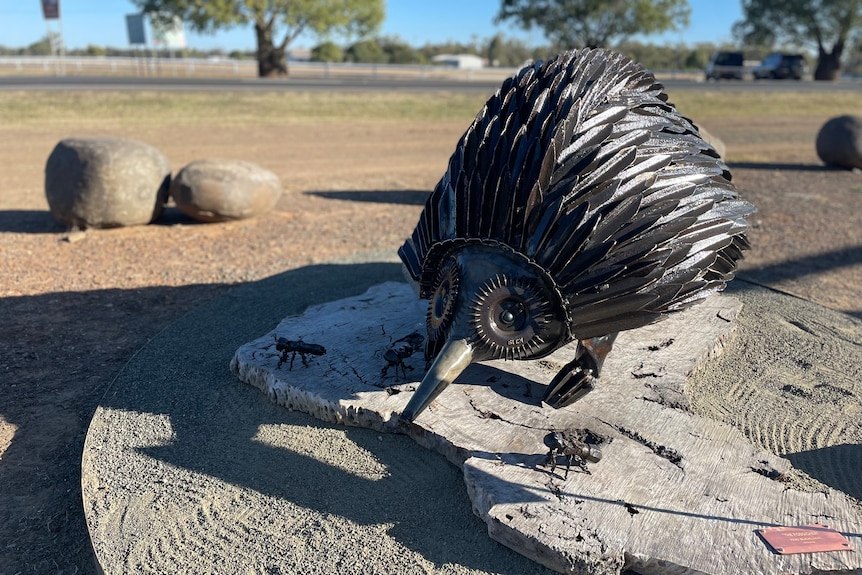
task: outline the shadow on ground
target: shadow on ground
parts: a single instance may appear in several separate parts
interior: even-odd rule
[[[0,212],[0,233],[29,233],[33,234],[56,233],[65,231],[67,227],[54,220],[49,211],[37,210],[4,210]]]
[[[46,210],[6,210],[0,212],[0,233],[56,234],[68,231],[68,227],[54,219],[50,212]],[[180,224],[185,225],[195,225],[204,223],[191,218],[176,207],[166,207],[159,216],[150,224],[168,226]]]
[[[405,436],[380,438],[378,433],[364,429],[345,428],[348,439],[374,455],[386,469],[386,477],[376,480],[365,479],[298,452],[274,447],[255,440],[262,426],[278,425],[332,427],[309,416],[273,405],[266,397],[235,379],[227,368],[236,348],[274,328],[283,317],[300,313],[310,305],[361,294],[373,284],[401,279],[400,265],[389,263],[311,266],[232,289],[225,296],[192,312],[186,319],[171,326],[133,359],[101,403],[101,407],[138,413],[167,414],[176,439],[168,445],[144,448],[139,451],[152,458],[269,496],[276,497],[323,514],[336,515],[362,525],[392,524],[387,533],[405,547],[415,551],[438,566],[457,565],[500,573],[545,573],[549,571],[489,539],[484,525],[473,514],[459,470],[440,456],[430,454]],[[447,533],[430,532],[430,525],[453,526]],[[380,440],[388,442],[388,449],[380,449]]]
[[[792,463],[795,468],[803,471],[815,479],[837,490],[842,491],[854,498],[862,500],[862,482],[857,472],[862,469],[862,444],[840,444],[827,447],[783,455]]]
[[[783,281],[794,280],[862,264],[862,245],[858,245],[834,250],[824,253],[806,256],[759,267],[745,268],[737,273],[738,278],[766,287],[778,286]],[[843,309],[842,312],[853,316],[862,319],[862,309]]]
[[[197,285],[177,288],[159,287],[142,289],[57,293],[0,299],[0,372],[4,375],[0,384],[0,417],[17,429],[0,463],[0,568],[0,573],[94,573],[94,565],[81,505],[80,456],[88,424],[107,386],[129,359],[155,335],[188,310],[225,292],[227,285]]]
[[[327,199],[346,201],[401,204],[406,205],[424,205],[430,193],[428,190],[393,190],[391,191],[311,191],[305,192],[306,194]]]
[[[774,162],[728,162],[728,167],[733,170],[738,169],[765,170],[798,171],[819,172],[848,171],[842,168],[817,164],[786,163]]]

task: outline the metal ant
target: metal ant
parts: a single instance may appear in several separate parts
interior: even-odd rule
[[[413,367],[407,365],[403,362],[421,348],[424,337],[417,332],[414,332],[392,343],[391,347],[384,352],[383,356],[387,363],[383,368],[380,376],[384,378],[391,367],[395,367],[395,375],[398,376],[398,368],[400,367],[404,379],[407,379],[406,370],[413,370]]]
[[[290,354],[289,370],[292,370],[294,359],[298,353],[304,366],[308,367],[307,355],[311,355],[320,356],[326,354],[326,349],[321,345],[302,342],[302,339],[296,340],[291,340],[281,337],[276,337],[276,348],[281,354],[277,367],[280,368],[282,364],[288,361],[288,355]]]
[[[554,431],[547,434],[544,438],[544,444],[549,448],[545,465],[550,465],[550,470],[553,474],[557,464],[557,457],[561,455],[567,458],[565,480],[572,464],[576,462],[578,466],[586,470],[586,462],[598,463],[602,456],[601,450],[596,445],[588,443],[576,432]]]

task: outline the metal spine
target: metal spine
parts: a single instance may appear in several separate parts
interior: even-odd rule
[[[414,232],[398,251],[408,273],[419,285],[421,297],[429,297],[448,253],[468,243],[505,246],[550,277],[563,304],[569,339],[581,340],[646,325],[724,288],[748,244],[745,218],[755,207],[739,199],[726,165],[699,133],[697,127],[670,104],[664,89],[647,70],[622,55],[602,50],[568,51],[549,61],[528,66],[509,79],[490,98],[459,141],[445,173],[426,203]]]

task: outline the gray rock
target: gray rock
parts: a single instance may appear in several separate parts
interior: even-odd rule
[[[45,192],[52,216],[60,222],[69,226],[104,228],[148,224],[160,215],[168,196],[171,171],[168,159],[156,149],[144,143],[128,139],[104,137],[81,137],[60,140],[48,158],[45,170]]]
[[[206,159],[192,162],[182,168],[171,183],[171,194],[178,208],[191,217],[204,222],[217,222],[251,218],[262,214],[272,209],[282,193],[281,181],[275,174],[253,163],[235,160],[218,160]]]
[[[829,120],[824,124],[817,135],[816,144],[817,154],[826,165],[850,169],[862,169],[862,116],[844,115]]]

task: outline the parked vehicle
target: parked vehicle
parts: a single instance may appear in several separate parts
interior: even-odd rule
[[[744,71],[744,58],[742,52],[729,52],[721,51],[713,54],[705,70],[705,80],[734,79],[742,80]]]
[[[757,66],[751,71],[755,79],[792,79],[801,80],[805,72],[806,64],[804,56],[799,54],[771,53],[764,58],[760,65]]]

